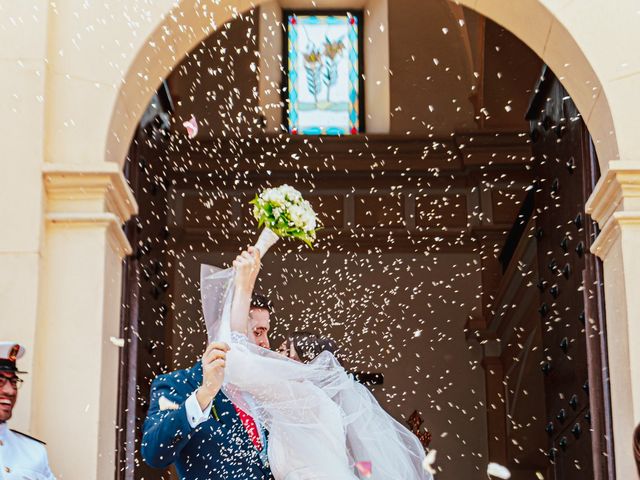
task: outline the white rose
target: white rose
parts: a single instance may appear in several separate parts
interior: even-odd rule
[[[259,198],[264,202],[270,202],[272,198],[272,192],[269,188],[269,190],[265,190],[265,191],[261,193]]]
[[[308,217],[305,223],[305,230],[308,231],[314,230],[316,229],[317,223],[315,216],[311,216],[309,217]]]
[[[285,184],[280,187],[280,190],[285,197],[292,202],[297,203],[298,203],[302,200],[302,196],[299,191],[294,188],[290,186]]]
[[[277,206],[285,205],[285,197],[281,192],[276,189],[268,189],[261,195],[266,203],[270,203]]]
[[[304,228],[304,211],[300,206],[296,205],[291,205],[289,209],[290,218],[292,223],[298,228]]]

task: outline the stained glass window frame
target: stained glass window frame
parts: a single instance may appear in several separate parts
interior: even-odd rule
[[[283,46],[283,62],[284,72],[282,94],[284,107],[282,124],[283,130],[292,135],[321,136],[352,135],[360,134],[365,132],[365,123],[364,100],[365,91],[364,86],[364,33],[363,14],[362,10],[311,10],[292,9],[283,11],[283,21],[286,25]],[[291,87],[290,72],[291,68],[289,43],[291,23],[289,19],[293,16],[315,16],[319,17],[332,16],[341,16],[353,18],[357,26],[357,69],[357,99],[352,106],[357,111],[355,117],[357,125],[350,124],[349,131],[338,133],[330,131],[318,130],[301,132],[298,128],[294,118],[292,119],[292,110],[295,114],[295,109],[292,109],[290,85]]]

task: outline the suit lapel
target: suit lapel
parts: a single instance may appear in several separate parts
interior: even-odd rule
[[[234,405],[228,397],[221,391],[214,398],[213,404],[220,421],[228,426],[235,425],[235,428],[242,432],[246,446],[254,451],[257,457],[259,453],[251,440],[236,410]],[[188,370],[187,381],[195,391],[202,383],[202,364],[198,362]],[[265,449],[268,441],[268,432],[265,431],[264,445]]]
[[[221,390],[214,399],[214,405],[222,422],[229,425],[232,423],[236,423],[242,425],[239,417],[231,400],[227,398],[225,394]]]

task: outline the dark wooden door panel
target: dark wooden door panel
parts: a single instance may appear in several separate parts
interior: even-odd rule
[[[531,121],[534,159],[536,236],[537,240],[540,301],[539,311],[542,327],[544,394],[547,416],[545,428],[549,438],[548,457],[552,464],[550,472],[556,480],[611,478],[599,457],[594,459],[594,452],[604,452],[601,438],[606,430],[602,419],[605,414],[603,386],[601,356],[606,353],[587,325],[603,325],[603,309],[598,309],[597,300],[602,300],[602,286],[594,275],[596,262],[588,250],[594,238],[592,225],[587,221],[584,206],[597,177],[597,161],[590,146],[591,140],[577,109],[558,80],[547,70],[540,85],[528,117]],[[592,436],[592,401],[598,414],[596,437]],[[593,392],[591,384],[595,379],[597,392]]]

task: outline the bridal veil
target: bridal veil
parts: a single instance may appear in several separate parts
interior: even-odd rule
[[[371,478],[377,480],[429,480],[433,478],[423,467],[425,452],[417,438],[407,429],[385,412],[367,388],[355,381],[329,352],[323,352],[310,363],[299,363],[279,354],[250,343],[245,336],[230,331],[230,315],[233,296],[234,270],[201,265],[201,286],[202,304],[209,341],[225,341],[232,347],[228,353],[223,392],[236,404],[265,426],[270,433],[270,439],[281,435],[296,443],[297,458],[286,458],[287,463],[298,462],[303,469],[305,462],[316,463],[329,470],[327,478],[348,478],[339,475],[338,468],[348,468],[353,473],[357,462],[371,462],[372,470]],[[343,458],[342,466],[333,465],[318,457],[324,450],[331,458]],[[273,467],[277,451],[269,449],[269,455]],[[349,478],[358,478],[352,473]]]

